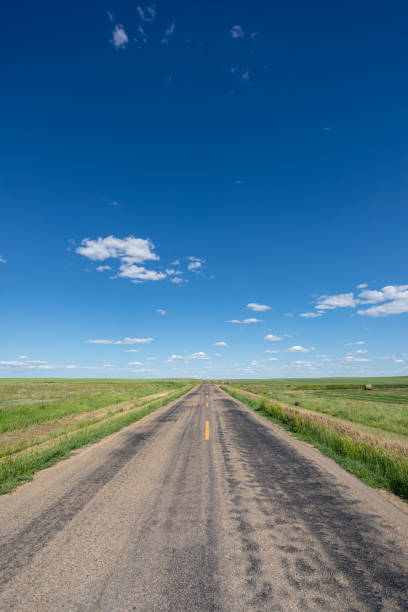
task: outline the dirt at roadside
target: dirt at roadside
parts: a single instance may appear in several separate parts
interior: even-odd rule
[[[81,428],[81,424],[85,421],[97,420],[94,425],[98,425],[107,418],[122,415],[137,408],[142,409],[146,403],[152,400],[169,395],[174,390],[170,390],[115,404],[103,407],[99,409],[68,416],[43,423],[31,425],[23,429],[10,431],[0,434],[0,461],[6,457],[11,455],[15,455],[20,452],[29,452],[34,446],[41,447],[48,443],[54,443],[61,437],[71,433],[75,433]],[[21,451],[18,449],[22,443],[24,447]]]

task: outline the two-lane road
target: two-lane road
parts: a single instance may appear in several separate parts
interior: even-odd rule
[[[25,612],[94,611],[234,611],[263,610],[383,611],[408,610],[408,516],[310,447],[298,441],[226,395],[214,385],[205,382],[183,398],[97,444],[82,450],[70,459],[38,474],[33,481],[0,500],[0,610],[17,610]]]

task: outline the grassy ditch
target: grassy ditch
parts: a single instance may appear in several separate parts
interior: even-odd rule
[[[48,444],[43,448],[30,449],[21,453],[14,457],[8,457],[0,462],[0,494],[8,493],[15,489],[18,485],[31,479],[32,475],[39,470],[46,468],[65,458],[69,457],[72,451],[88,444],[96,442],[109,435],[114,433],[146,416],[161,407],[179,398],[193,388],[194,384],[190,384],[166,396],[149,402],[142,406],[138,406],[137,410],[113,416],[91,427],[84,427],[78,432],[63,436],[59,439]]]
[[[267,418],[283,426],[297,437],[314,445],[324,454],[332,458],[345,469],[358,477],[367,484],[376,488],[385,489],[408,501],[408,458],[400,456],[386,448],[378,441],[369,441],[361,439],[357,431],[345,433],[338,431],[328,423],[324,424],[313,420],[311,416],[304,414],[294,408],[285,407],[277,402],[269,401],[264,398],[250,397],[244,394],[223,386],[221,388],[235,398],[244,403]]]

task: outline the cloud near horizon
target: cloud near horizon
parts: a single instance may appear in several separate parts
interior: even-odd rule
[[[152,338],[137,338],[127,337],[122,340],[116,340],[118,341],[113,340],[101,339],[91,339],[85,342],[93,344],[112,345],[116,345],[146,344],[150,343],[155,340]]]

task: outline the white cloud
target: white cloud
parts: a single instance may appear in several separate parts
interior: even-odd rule
[[[360,283],[362,284],[357,285],[357,289],[365,289],[368,285],[365,283]]]
[[[103,265],[99,266],[95,269],[99,272],[103,272],[104,271],[111,270],[112,268],[111,266],[107,265]]]
[[[42,370],[51,370],[55,369],[55,366],[50,364],[46,361],[37,360],[33,360],[27,361],[29,360],[22,361],[13,360],[9,361],[0,361],[0,369],[22,369],[22,368],[31,370],[35,369]]]
[[[181,278],[178,276],[177,276],[173,278],[169,281],[175,284],[180,284],[188,282],[186,279]]]
[[[362,345],[366,344],[365,343],[364,341],[358,341],[354,342],[350,342],[345,344],[345,346]]]
[[[235,39],[236,38],[240,38],[245,36],[245,33],[240,25],[235,25],[231,27],[230,33],[231,37]]]
[[[155,6],[156,5],[149,5],[144,7],[138,6],[137,9],[139,16],[142,21],[151,22],[153,21],[157,13]]]
[[[387,316],[393,314],[400,314],[408,312],[408,285],[392,285],[383,287],[380,291],[376,290],[364,290],[359,295],[359,301],[364,304],[386,302],[382,304],[364,309],[357,310],[358,314],[363,315],[376,317],[383,316]]]
[[[167,311],[163,309],[159,308],[155,310],[157,311],[156,312],[164,316],[165,315],[167,314]]]
[[[351,363],[358,362],[371,362],[372,360],[367,358],[363,358],[355,357],[351,355],[348,355],[343,359],[347,362],[353,362]]]
[[[268,334],[264,336],[264,340],[271,341],[278,341],[282,340],[282,337],[275,335],[272,334]]]
[[[124,352],[131,353],[135,353],[139,352],[138,349],[129,349]]]
[[[136,361],[134,362],[128,362],[129,367],[130,366],[134,366],[143,365],[143,363],[141,362]]]
[[[1,256],[0,257],[0,263],[7,263],[7,260]]]
[[[119,24],[114,27],[112,34],[112,38],[111,43],[116,49],[122,49],[126,48],[127,44],[128,44],[129,40],[123,25]]]
[[[314,347],[310,348],[306,348],[300,345],[294,345],[287,350],[290,352],[309,352],[315,350],[315,348]]]
[[[221,341],[213,343],[213,346],[221,346],[226,347],[227,345],[228,344],[224,341]]]
[[[137,373],[148,373],[153,372],[153,370],[148,368],[139,369],[141,368],[132,370],[132,372]]]
[[[360,304],[364,306],[357,310],[358,315],[377,317],[395,314],[400,314],[408,312],[408,285],[389,285],[384,287],[380,290],[370,290],[365,288],[367,285],[363,283],[357,286],[364,289],[356,297],[352,292],[330,296],[324,295],[319,298],[315,307],[319,311],[331,310],[340,307],[349,307],[353,308]],[[375,304],[377,305],[364,308],[368,304]]]
[[[28,356],[26,355],[21,355],[17,358],[22,359],[28,359]]]
[[[119,277],[127,278],[131,280],[136,283],[143,282],[148,280],[153,281],[158,281],[167,277],[165,273],[147,269],[143,266],[125,263],[120,266],[120,270],[118,274]]]
[[[168,44],[170,41],[174,33],[176,27],[174,22],[172,22],[168,28],[165,31],[163,38],[161,39],[161,43],[166,44]]]
[[[114,341],[116,340],[96,339],[87,340],[87,343],[96,344],[110,345],[112,344],[116,345],[129,344],[145,344],[150,343],[155,339],[151,338],[135,338],[127,337],[122,340]]]
[[[188,270],[198,273],[202,269],[204,264],[206,260],[197,257],[191,256],[190,256],[186,259],[188,259],[190,263],[188,265]]]
[[[306,318],[316,318],[321,316],[324,314],[321,312],[304,312],[306,313],[301,313],[299,316]]]
[[[165,270],[166,274],[170,276],[173,275],[182,275],[182,272],[183,271],[172,268],[169,268]]]
[[[262,320],[254,318],[245,318],[247,319],[239,320],[236,319],[225,321],[229,323],[240,324],[252,324],[260,322],[262,322]]]
[[[105,11],[108,18],[112,23],[114,19],[112,12],[111,12],[108,10]]]
[[[136,283],[147,281],[157,281],[166,278],[167,273],[147,269],[145,266],[136,264],[142,264],[147,261],[155,261],[159,260],[159,256],[154,252],[155,247],[150,239],[135,238],[134,236],[129,236],[122,239],[111,235],[104,238],[99,237],[95,240],[87,238],[83,239],[80,246],[75,249],[77,253],[93,261],[103,261],[107,259],[119,259],[120,263],[119,270],[117,277],[127,278]],[[112,268],[106,266],[98,266],[97,270],[101,271]]]
[[[204,352],[202,351],[198,351],[200,352],[196,352],[189,355],[179,355],[175,354],[171,355],[168,359],[168,363],[176,360],[182,360],[187,363],[188,362],[192,360],[208,360],[212,358]]]
[[[282,351],[276,350],[267,349],[263,352],[270,354],[275,354],[280,352]]]
[[[178,260],[173,260],[175,261],[171,262],[171,265],[176,266],[180,265],[180,261]]]
[[[255,311],[260,312],[266,311],[270,309],[270,306],[264,304],[252,303],[248,303],[247,306],[247,308],[249,308]]]
[[[80,246],[75,249],[77,253],[94,261],[102,261],[111,258],[118,258],[122,260],[126,263],[142,263],[149,260],[154,261],[159,259],[159,256],[153,252],[155,248],[154,244],[148,239],[137,238],[131,236],[121,239],[111,235],[105,238],[99,237],[95,240],[87,238],[83,239]]]
[[[317,309],[321,310],[325,310],[334,309],[340,307],[355,307],[357,303],[354,297],[353,293],[346,293],[342,294],[328,296],[321,296],[316,307]]]
[[[247,70],[241,75],[240,79],[243,80],[250,80],[250,75],[248,70]]]
[[[284,313],[283,316],[288,317],[292,317],[295,316],[291,313]]]

